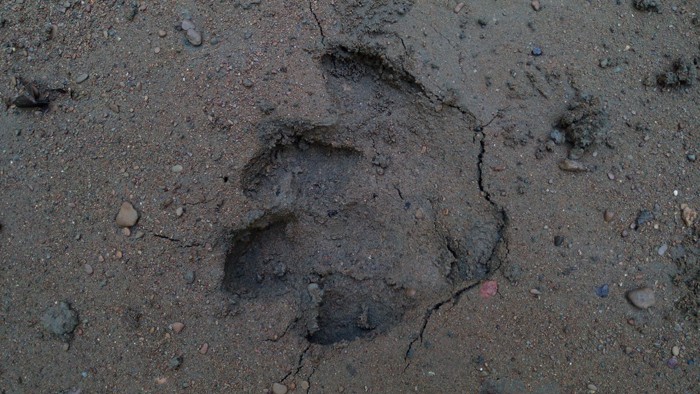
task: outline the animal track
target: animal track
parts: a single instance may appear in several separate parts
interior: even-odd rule
[[[437,108],[407,74],[392,69],[377,58],[338,50],[321,59],[336,112],[334,121],[320,124],[298,120],[278,119],[258,125],[263,148],[242,171],[242,186],[246,195],[257,203],[263,213],[233,233],[225,266],[224,289],[245,297],[275,297],[292,291],[300,303],[295,329],[312,343],[327,344],[380,334],[400,322],[407,308],[432,305],[452,294],[464,281],[483,277],[489,270],[490,258],[500,237],[501,219],[493,206],[480,195],[478,159],[481,147],[472,138],[475,118],[451,107]]]

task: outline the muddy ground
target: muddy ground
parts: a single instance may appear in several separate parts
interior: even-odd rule
[[[7,0],[0,4],[1,92],[6,105],[0,116],[0,279],[2,283],[0,393],[189,392],[271,392],[692,393],[700,384],[700,265],[699,120],[700,4],[692,1],[457,1],[151,1]]]

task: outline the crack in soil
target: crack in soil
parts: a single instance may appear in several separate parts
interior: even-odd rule
[[[321,42],[323,46],[325,43],[325,37],[322,26],[319,19],[317,15],[313,9],[313,1],[311,0],[309,2],[309,9],[314,18],[319,29],[319,30],[321,37]]]
[[[498,239],[486,261],[489,268],[492,260],[497,259],[498,250],[501,245],[504,249],[504,254],[503,259],[507,258],[509,253],[508,240],[504,233],[508,223],[508,218],[506,210],[493,200],[489,191],[485,188],[484,183],[483,159],[485,154],[485,134],[483,129],[491,124],[494,119],[499,116],[502,110],[499,110],[489,122],[485,124],[477,126],[474,130],[476,133],[474,138],[479,138],[480,150],[477,160],[478,176],[478,186],[483,195],[485,200],[497,211],[500,221],[500,225],[498,229]],[[405,354],[404,359],[407,363],[403,371],[404,373],[412,363],[409,360],[412,356],[416,342],[423,342],[424,333],[431,318],[434,312],[446,304],[450,302],[454,304],[458,303],[462,295],[480,284],[481,280],[469,284],[453,293],[450,297],[434,304],[425,311],[419,335],[410,342]],[[500,262],[495,268],[491,269],[486,273],[485,277],[488,278],[500,269]],[[464,113],[469,113],[456,105],[455,107]],[[456,253],[448,246],[448,250],[456,257]]]

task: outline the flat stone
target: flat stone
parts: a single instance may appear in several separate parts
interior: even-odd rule
[[[179,164],[175,164],[177,165],[172,166],[171,171],[177,173],[179,173],[183,171],[183,166]]]
[[[279,383],[274,383],[272,387],[272,392],[275,394],[286,394],[288,391],[288,389],[286,385]]]
[[[89,76],[90,75],[86,73],[82,73],[77,76],[75,80],[76,83],[79,84],[87,80]]]
[[[123,202],[117,215],[116,220],[116,224],[121,227],[130,227],[136,224],[139,218],[139,214],[130,202]]]
[[[176,322],[171,324],[171,328],[175,333],[179,333],[183,330],[185,326],[184,323],[178,322]]]
[[[564,171],[571,172],[585,172],[589,170],[584,164],[578,161],[569,159],[565,159],[559,162],[559,168]]]
[[[628,300],[636,307],[642,309],[646,309],[654,305],[656,301],[655,296],[653,289],[646,287],[635,289],[628,292],[627,295]]]

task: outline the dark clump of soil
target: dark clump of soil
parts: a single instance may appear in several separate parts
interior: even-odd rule
[[[558,127],[564,130],[567,142],[571,144],[575,150],[585,150],[592,145],[603,141],[607,134],[609,126],[609,119],[607,111],[603,107],[600,98],[592,96],[588,96],[584,95],[579,97],[570,105],[568,111],[558,120]]]
[[[77,312],[71,308],[70,304],[66,302],[60,302],[60,303],[49,308],[46,311],[42,317],[42,322],[46,330],[60,339],[64,341],[69,341],[72,337],[73,332],[77,326],[79,321]]]
[[[659,13],[661,12],[661,2],[657,0],[634,0],[633,4],[636,9],[642,11],[651,11]]]
[[[684,58],[678,58],[672,65],[671,70],[668,71],[657,76],[657,82],[661,87],[668,88],[673,88],[692,85],[697,78],[697,70],[694,62]]]

